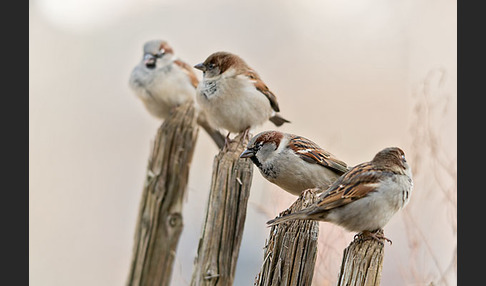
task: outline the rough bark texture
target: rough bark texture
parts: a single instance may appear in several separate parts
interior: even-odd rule
[[[362,241],[358,239],[353,241],[344,251],[342,263],[337,286],[376,286],[380,285],[381,275],[384,253],[384,243],[371,239]]]
[[[200,239],[192,277],[191,285],[208,285],[229,286],[233,284],[239,250],[241,242],[246,215],[247,205],[252,180],[253,164],[249,159],[240,159],[239,156],[245,149],[248,139],[240,135],[214,158],[212,180],[205,222]]]
[[[174,112],[162,125],[158,130],[148,164],[147,171],[147,177],[143,189],[136,228],[130,273],[128,278],[127,285],[133,286],[144,285],[169,285],[171,277],[173,263],[179,238],[183,228],[182,213],[183,200],[188,179],[189,171],[198,132],[195,110],[193,103],[189,102],[177,108]]]
[[[319,227],[318,222],[307,220],[294,220],[289,222],[283,223],[273,226],[270,231],[270,236],[265,248],[263,264],[260,272],[255,279],[255,285],[261,286],[278,285],[286,285],[290,286],[305,285],[311,285],[317,253],[317,244]],[[300,210],[311,204],[317,199],[314,190],[307,190],[294,202],[290,208],[280,214],[280,216]]]

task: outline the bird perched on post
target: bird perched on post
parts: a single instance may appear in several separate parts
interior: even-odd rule
[[[265,84],[257,73],[247,65],[245,61],[238,56],[234,54],[226,52],[215,52],[208,57],[204,62],[193,66],[203,72],[203,80],[198,84],[197,91],[197,101],[201,107],[206,113],[209,121],[212,126],[225,129],[229,132],[227,138],[228,139],[230,133],[236,133],[245,132],[248,134],[249,129],[262,124],[269,120],[277,126],[280,126],[289,121],[276,114],[280,111],[276,97]]]
[[[316,144],[310,140],[301,136],[275,131],[264,131],[254,136],[249,142],[246,149],[240,156],[240,158],[250,158],[259,169],[264,178],[280,187],[291,194],[298,196],[306,189],[317,188],[324,190],[328,188],[333,182],[348,170],[346,163],[337,159],[334,155],[322,149]]]
[[[276,218],[267,222],[270,226],[292,220],[299,219],[306,219],[330,222],[341,226],[349,231],[358,232],[361,238],[372,238],[380,241],[385,240],[392,242],[383,236],[381,231],[395,213],[405,206],[409,201],[413,186],[411,170],[405,158],[405,154],[400,148],[390,147],[382,150],[376,154],[372,161],[359,164],[352,168],[337,180],[324,192],[320,194],[316,202],[303,210]]]
[[[166,41],[160,40],[152,40],[145,43],[143,47],[143,59],[133,68],[129,80],[129,85],[137,96],[143,103],[148,111],[151,115],[160,119],[166,119],[174,109],[181,104],[189,100],[195,101],[196,89],[199,82],[194,71],[190,65],[182,61],[174,54],[174,50]],[[220,148],[224,145],[224,136],[207,122],[206,115],[199,110],[197,121],[205,130]]]

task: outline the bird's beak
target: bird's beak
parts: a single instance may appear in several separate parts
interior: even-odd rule
[[[150,54],[145,54],[144,59],[144,65],[148,68],[154,68],[155,66],[156,59],[154,55]]]
[[[206,67],[205,66],[203,63],[198,63],[200,64],[195,65],[194,68],[198,69],[204,72],[206,71]]]
[[[250,149],[246,149],[245,151],[241,153],[239,157],[242,158],[249,158],[254,156],[255,154],[255,152],[254,151]]]

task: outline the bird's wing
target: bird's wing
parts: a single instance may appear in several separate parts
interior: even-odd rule
[[[330,153],[322,149],[315,143],[303,137],[294,135],[289,141],[289,146],[299,157],[307,162],[312,163],[318,164],[328,168],[332,169],[338,173],[343,174],[348,170],[347,164],[341,161],[336,158]]]
[[[280,112],[276,97],[269,89],[261,79],[258,74],[254,71],[252,70],[248,70],[243,74],[247,77],[251,80],[252,80],[255,86],[255,88],[266,96],[270,102],[272,109],[276,112]]]
[[[363,163],[354,167],[348,172],[343,175],[337,180],[331,186],[327,191],[321,194],[316,208],[314,212],[324,211],[343,206],[363,197],[376,190],[379,185],[380,181],[383,177],[383,171],[375,168],[369,163]]]
[[[178,59],[173,62],[178,66],[186,73],[190,80],[192,85],[196,88],[199,82],[196,75],[191,66],[184,62]]]

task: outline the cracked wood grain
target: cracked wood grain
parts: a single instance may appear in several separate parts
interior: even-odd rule
[[[212,178],[205,221],[202,230],[190,286],[228,286],[233,285],[235,271],[245,222],[247,206],[253,174],[253,163],[248,159],[240,159],[239,156],[245,149],[248,139],[240,134],[226,147],[218,153],[214,160]]]
[[[286,286],[300,286],[311,285],[317,254],[317,247],[319,227],[318,222],[309,220],[295,220],[272,226],[270,230],[270,236],[265,247],[263,263],[260,272],[255,279],[254,285],[261,286],[275,286],[279,285]],[[312,204],[316,199],[316,193],[312,190],[306,190],[301,195],[288,209],[278,215],[280,216],[300,210]]]
[[[354,239],[350,244],[343,252],[343,257],[337,285],[340,286],[376,286],[380,285],[384,254],[384,243],[373,239],[367,240]]]
[[[136,228],[130,270],[127,285],[131,286],[160,285],[169,285],[177,246],[183,227],[182,210],[184,197],[187,184],[190,166],[198,133],[195,110],[192,102],[188,102],[175,109],[172,115],[164,121],[157,132],[147,167],[147,177],[143,188]]]

